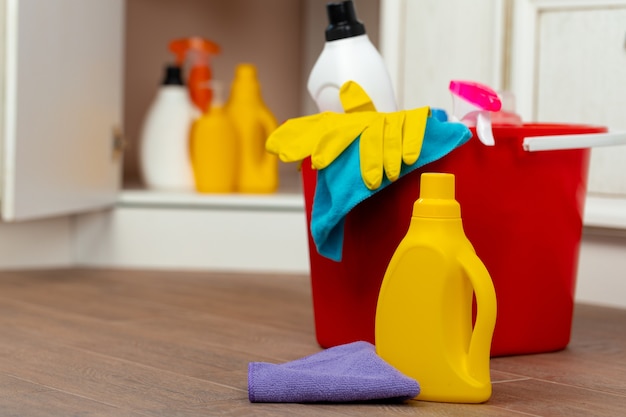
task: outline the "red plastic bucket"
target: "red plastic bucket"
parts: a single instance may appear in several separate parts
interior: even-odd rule
[[[589,156],[589,149],[529,152],[522,149],[523,137],[607,132],[607,128],[594,126],[547,124],[527,124],[520,127],[508,126],[494,126],[495,147],[487,147],[474,138],[447,156],[407,175],[357,206],[346,218],[342,262],[334,262],[318,254],[309,232],[309,245],[312,289],[316,334],[318,342],[324,348],[360,340],[374,342],[375,312],[379,289],[389,260],[408,227],[413,204],[419,195],[419,178],[422,172],[447,172],[456,175],[456,198],[460,202],[466,234],[492,276],[498,299],[498,316],[492,344],[492,356],[545,352],[563,349],[569,344]],[[317,173],[306,160],[302,170],[307,216],[309,224]]]

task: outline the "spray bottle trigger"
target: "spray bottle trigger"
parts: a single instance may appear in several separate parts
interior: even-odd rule
[[[499,111],[502,107],[502,103],[497,93],[487,86],[475,82],[467,81],[451,81],[449,87],[453,100],[453,110],[451,120],[462,122],[471,126],[476,126],[477,134],[480,141],[487,146],[492,146],[496,144],[493,136],[490,113]]]
[[[173,40],[169,44],[169,49],[176,57],[176,61],[178,66],[182,67],[186,59],[188,59],[190,66],[188,78],[188,89],[192,100],[196,107],[203,113],[207,111],[210,105],[212,97],[212,92],[206,85],[206,81],[213,79],[210,63],[210,56],[220,53],[220,49],[219,45],[209,40],[198,37],[191,37]]]

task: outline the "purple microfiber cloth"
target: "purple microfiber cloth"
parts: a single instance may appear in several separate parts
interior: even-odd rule
[[[374,345],[364,341],[360,341],[334,347],[298,360],[278,365],[260,362],[249,363],[248,376],[248,390],[250,402],[302,403],[317,402],[348,402],[382,400],[390,400],[403,401],[416,397],[420,391],[419,384],[414,380],[403,375],[376,354]]]

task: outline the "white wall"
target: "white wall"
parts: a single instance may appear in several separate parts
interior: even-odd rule
[[[626,308],[626,230],[617,231],[608,229],[587,228],[584,232],[581,249],[576,294],[576,301],[617,307]]]
[[[17,223],[6,223],[0,222],[0,269],[20,269],[65,267],[72,266],[75,260],[72,251],[74,238],[72,228],[72,221],[70,217],[59,217],[50,219]]]

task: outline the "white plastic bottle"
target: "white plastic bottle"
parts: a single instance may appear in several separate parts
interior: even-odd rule
[[[339,89],[344,82],[352,80],[358,83],[367,93],[371,98],[377,110],[381,112],[390,112],[397,111],[397,105],[391,80],[381,55],[371,42],[365,31],[365,27],[357,18],[352,0],[327,4],[327,11],[329,23],[325,33],[326,42],[322,51],[310,74],[307,87],[320,112],[326,111],[343,112],[339,96]]]
[[[194,180],[190,154],[190,129],[196,112],[190,99],[189,94],[182,80],[180,66],[167,66],[164,82],[160,87],[146,115],[140,136],[140,147],[139,158],[141,174],[146,186],[152,189],[162,189],[192,191],[194,187]]]

